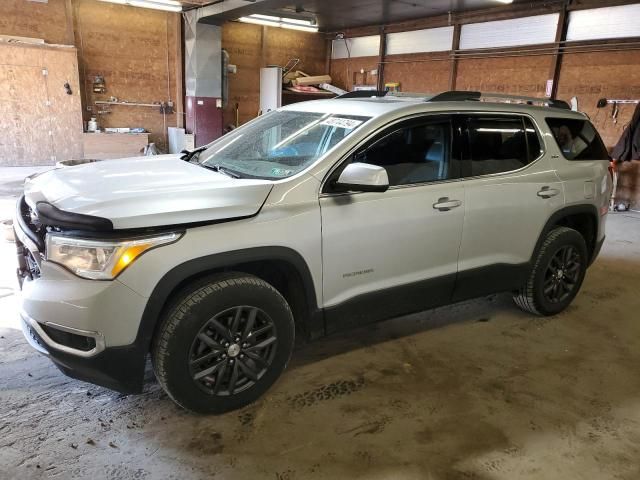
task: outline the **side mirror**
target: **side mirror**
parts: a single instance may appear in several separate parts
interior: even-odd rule
[[[386,170],[382,167],[374,165],[356,162],[348,165],[342,172],[338,179],[334,184],[334,190],[341,192],[346,192],[350,191],[359,192],[385,192],[389,187],[389,182]]]

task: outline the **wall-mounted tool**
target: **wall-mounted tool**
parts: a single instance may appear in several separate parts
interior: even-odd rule
[[[611,116],[614,124],[617,124],[617,120],[619,111],[619,104],[640,104],[640,99],[612,99],[600,98],[597,103],[597,108],[603,108],[609,104],[613,105]]]
[[[104,78],[102,75],[96,75],[93,82],[93,92],[96,93],[101,94],[106,92],[106,86]]]
[[[171,100],[167,102],[162,102],[160,105],[160,113],[163,114],[170,114],[174,113],[174,104]]]
[[[93,103],[100,108],[104,108],[105,105],[111,106],[116,105],[121,106],[150,107],[159,108],[159,112],[162,114],[170,114],[174,113],[174,101],[162,102],[146,103],[134,102],[119,100],[114,97],[110,97],[113,99],[109,101],[98,100]],[[109,111],[103,113],[110,113],[110,109]]]

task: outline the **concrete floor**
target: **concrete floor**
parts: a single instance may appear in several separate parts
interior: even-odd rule
[[[590,270],[580,296],[564,314],[549,318],[535,318],[520,312],[504,294],[394,320],[316,342],[297,351],[285,375],[263,399],[245,409],[222,416],[196,416],[180,410],[165,396],[150,374],[145,394],[128,397],[65,377],[48,360],[31,350],[17,329],[11,292],[0,301],[0,478],[185,479],[215,478],[226,479],[456,479],[640,479],[640,215],[612,214],[608,221],[608,240],[598,261]],[[1,243],[2,286],[10,286],[12,274],[12,244]]]

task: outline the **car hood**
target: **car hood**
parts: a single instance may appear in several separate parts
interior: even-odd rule
[[[77,166],[57,168],[27,179],[25,183],[25,199],[28,205],[35,209],[36,202],[45,201],[66,212],[96,216],[111,220],[114,229],[139,228],[221,220],[251,216],[257,213],[265,201],[272,187],[272,181],[249,179],[238,179],[180,160],[179,155],[161,155],[101,161]]]

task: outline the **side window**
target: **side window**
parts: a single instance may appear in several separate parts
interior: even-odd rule
[[[468,118],[467,124],[469,143],[469,152],[471,163],[469,176],[478,176],[505,172],[517,170],[525,166],[540,155],[540,146],[535,129],[532,124],[526,127],[523,117],[517,116],[512,117],[506,116],[493,117],[476,116]],[[530,137],[527,130],[532,130]]]
[[[443,180],[457,177],[450,163],[451,133],[451,125],[449,121],[436,121],[425,123],[418,123],[414,122],[409,125],[395,129],[356,155],[354,161],[372,164],[386,168],[390,185],[405,185]]]
[[[596,160],[600,159],[605,160],[609,159],[608,152],[596,130],[588,120],[557,118],[547,118],[546,120],[553,133],[555,139],[565,158],[569,160]]]

